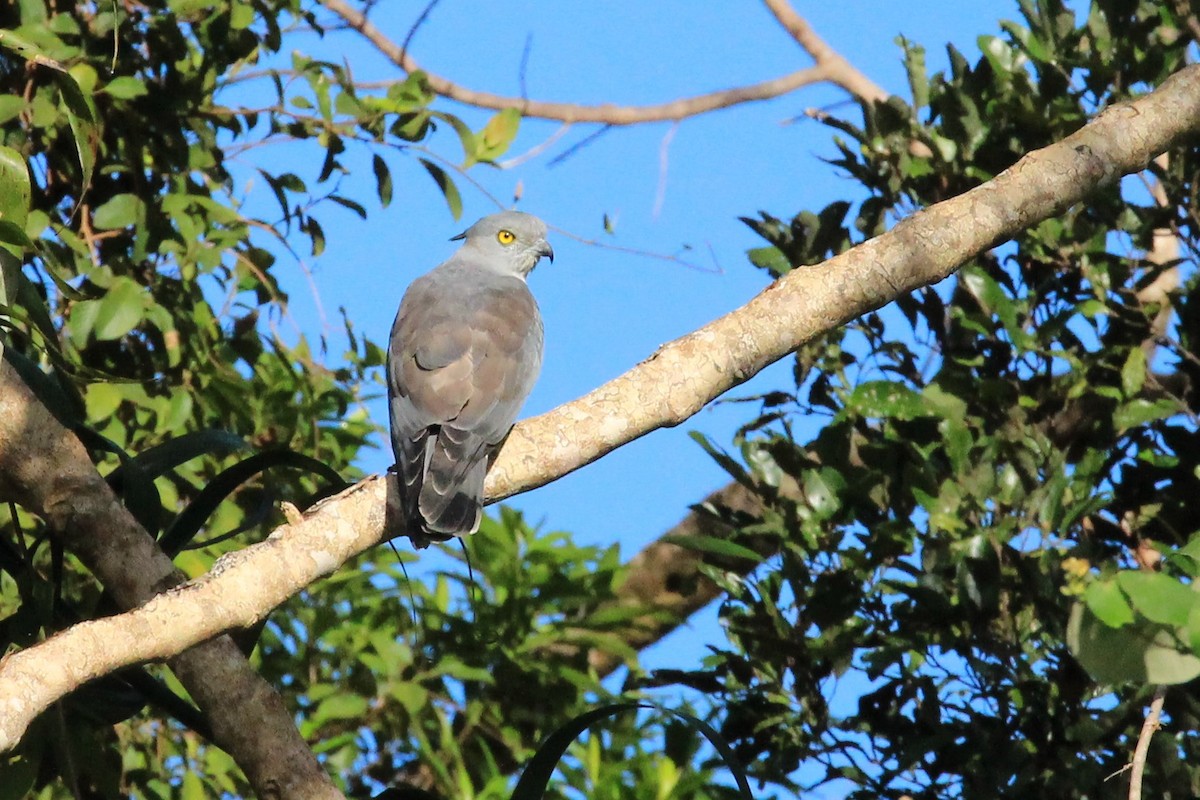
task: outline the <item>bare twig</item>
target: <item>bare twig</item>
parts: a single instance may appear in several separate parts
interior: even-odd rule
[[[1128,796],[1129,800],[1141,800],[1143,776],[1151,738],[1160,726],[1160,718],[1165,698],[1166,686],[1158,686],[1155,691],[1146,717],[1143,723],[1137,742],[1133,758],[1130,767],[1131,774]]]
[[[497,166],[502,169],[512,169],[540,155],[551,147],[572,128],[568,122],[557,128],[553,134],[521,155],[497,162]]]
[[[427,21],[435,7],[436,7],[441,0],[430,0],[426,5],[416,20],[410,28],[401,46],[400,51],[401,55],[407,53],[408,49],[420,27]]]
[[[667,185],[669,164],[670,146],[677,131],[679,123],[677,122],[670,127],[661,140],[659,150],[659,172],[654,203],[652,210],[652,218],[657,219],[662,209],[665,199]]]
[[[867,102],[886,97],[886,93],[868,80],[809,30],[801,43],[816,61],[815,65],[771,80],[684,98],[661,104],[643,106],[593,105],[539,101],[478,91],[460,85],[442,76],[424,71],[430,88],[439,95],[472,106],[492,109],[517,108],[524,116],[558,120],[567,123],[588,122],[612,125],[628,125],[660,121],[674,121],[745,103],[770,99],[784,95],[804,86],[830,81]],[[362,35],[394,64],[409,74],[422,70],[418,62],[401,46],[392,41],[360,12],[344,0],[317,0],[320,4]],[[799,22],[807,30],[807,25],[784,3],[774,0],[767,5],[777,17]],[[795,38],[796,32],[788,28]]]
[[[532,33],[526,36],[518,69],[518,75],[520,96],[524,102],[528,102],[528,95],[527,76],[532,50]]]
[[[865,102],[877,102],[886,100],[890,94],[868,78],[820,38],[802,17],[797,14],[787,0],[763,0],[766,6],[780,24],[811,57],[829,73],[827,80],[839,86],[855,97]]]
[[[581,140],[571,145],[568,149],[552,158],[548,163],[548,167],[554,167],[559,165],[575,155],[587,146],[591,144],[612,130],[613,126],[607,124],[595,129]]]

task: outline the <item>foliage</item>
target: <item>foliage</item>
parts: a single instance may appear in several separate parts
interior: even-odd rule
[[[714,572],[730,591],[721,613],[730,643],[689,680],[725,706],[722,731],[762,778],[794,789],[798,766],[817,783],[845,779],[853,797],[1101,797],[1118,792],[1108,779],[1129,761],[1152,683],[1185,683],[1200,674],[1195,554],[1200,538],[1197,420],[1197,276],[1189,267],[1197,243],[1195,182],[1200,160],[1194,147],[1181,147],[1151,170],[1164,203],[1133,181],[1102,187],[1087,201],[969,263],[950,281],[917,292],[805,347],[795,358],[795,386],[762,397],[762,415],[746,425],[740,443],[766,510],[746,530],[778,537],[778,556],[742,581]],[[923,49],[904,40],[914,105],[893,98],[873,109],[863,126],[830,119],[841,135],[833,164],[853,177],[869,195],[856,206],[843,202],[784,221],[767,214],[746,221],[770,243],[749,253],[753,263],[776,274],[817,262],[882,229],[891,217],[961,193],[1080,126],[1099,109],[1145,91],[1185,64],[1192,35],[1167,3],[1096,0],[1080,18],[1056,0],[1021,3],[1024,24],[1003,23],[1003,34],[979,39],[983,57],[973,65],[951,45],[949,74],[926,75]],[[1200,710],[1186,690],[1167,694],[1169,728],[1150,748],[1145,797],[1192,797],[1200,788],[1195,731]],[[1165,239],[1183,246],[1187,262],[1163,249]],[[820,429],[805,439],[795,432],[815,418]]]
[[[615,545],[604,550],[574,546],[563,533],[534,533],[516,513],[504,508],[498,520],[487,518],[472,540],[473,580],[457,567],[440,571],[432,585],[410,581],[382,550],[379,562],[352,564],[272,614],[258,651],[264,676],[284,689],[286,700],[300,711],[301,729],[339,774],[351,775],[347,788],[358,797],[381,785],[426,787],[445,797],[509,798],[512,774],[528,762],[539,745],[559,727],[610,696],[587,667],[588,647],[599,644],[622,648],[611,632],[629,617],[601,607],[622,574]],[[659,733],[678,725],[665,713],[627,715],[575,745],[549,797],[660,797],[673,789],[680,798],[714,798],[706,771],[691,769],[699,745],[694,736]]]
[[[420,144],[441,124],[456,134],[465,167],[499,158],[517,133],[518,113],[501,111],[478,132],[429,105],[433,98],[419,73],[382,90],[361,91],[343,66],[280,53],[289,35],[320,30],[315,19],[294,0],[152,0],[144,3],[71,5],[25,0],[0,9],[0,337],[7,358],[62,421],[76,431],[131,511],[189,574],[204,572],[221,553],[277,525],[280,500],[303,504],[356,473],[352,463],[375,430],[361,407],[384,351],[346,324],[346,351],[327,367],[331,342],[279,336],[289,305],[279,273],[299,237],[319,256],[327,236],[319,218],[332,203],[365,217],[367,199],[348,197],[339,186],[353,148],[372,165],[378,202],[386,207],[395,190],[389,162],[397,156],[419,158],[457,217],[461,203],[445,159]],[[537,537],[513,516],[476,538],[479,586],[466,603],[459,569],[429,587],[410,583],[387,561],[354,563],[275,614],[264,629],[237,636],[265,675],[282,687],[315,749],[349,790],[362,796],[401,779],[450,795],[501,796],[540,738],[604,693],[585,666],[588,645],[621,645],[609,631],[621,615],[587,616],[611,591],[617,555],[576,549],[560,535]],[[200,797],[251,793],[230,757],[207,742],[207,726],[167,670],[135,668],[83,688],[35,723],[16,752],[0,758],[0,797]],[[50,537],[42,522],[15,504],[0,510],[0,647],[25,646],[76,621],[113,610],[100,588]],[[671,773],[644,743],[661,720],[630,718],[577,746],[567,784],[615,794],[633,773],[650,793],[668,780],[680,796],[705,797],[703,771],[683,772],[696,748],[675,748],[680,767]],[[276,219],[250,217],[231,162],[280,139],[318,150],[312,174],[257,172],[279,209]],[[556,646],[577,654],[559,664],[543,657]],[[526,686],[544,707],[508,690]],[[497,637],[480,645],[480,629]]]

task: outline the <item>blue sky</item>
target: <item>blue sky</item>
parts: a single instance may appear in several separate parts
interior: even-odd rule
[[[853,184],[820,159],[834,156],[831,130],[802,117],[805,108],[820,107],[857,121],[858,111],[835,87],[813,86],[777,99],[724,110],[681,122],[612,129],[557,164],[552,160],[596,131],[596,126],[576,125],[546,152],[509,171],[475,166],[468,175],[507,205],[521,185],[520,209],[540,215],[555,229],[637,250],[685,255],[703,269],[586,245],[552,230],[556,262],[540,266],[529,280],[546,320],[544,372],[522,415],[534,415],[570,401],[630,368],[666,343],[743,304],[766,285],[765,275],[749,265],[744,252],[762,242],[737,219],[764,210],[784,218],[857,193]],[[809,58],[758,3],[680,1],[604,3],[542,2],[481,3],[444,0],[413,39],[409,50],[427,69],[474,89],[518,95],[521,54],[531,37],[526,83],[531,99],[588,103],[645,104],[763,80],[810,65]],[[320,213],[329,243],[321,257],[283,264],[279,279],[290,292],[293,323],[313,338],[323,330],[333,343],[341,342],[339,306],[361,332],[383,343],[406,284],[453,252],[449,238],[498,206],[463,180],[464,217],[456,222],[415,157],[398,151],[390,159],[396,183],[395,201],[385,210],[370,202],[367,222],[331,206]],[[739,405],[715,405],[675,429],[658,431],[557,482],[509,501],[533,524],[572,532],[580,543],[619,544],[626,560],[685,516],[689,507],[730,479],[687,435],[696,430],[725,445],[753,410]],[[907,99],[909,95],[897,35],[926,46],[930,71],[945,67],[947,41],[976,59],[978,34],[998,32],[998,19],[1019,17],[1015,0],[929,0],[918,7],[875,0],[848,0],[838,3],[793,2],[819,35],[875,82]],[[646,665],[691,669],[721,636],[712,607],[646,654]],[[348,63],[359,80],[403,77],[363,40],[341,33],[295,45],[327,59]],[[379,3],[371,19],[397,42],[403,41],[422,4]],[[321,164],[294,162],[295,150],[260,148],[244,157],[271,170],[288,168],[312,180]],[[375,194],[369,160],[361,153],[346,160],[355,169],[342,191],[366,202]],[[559,123],[527,119],[509,156],[522,154],[556,132]],[[787,360],[732,393],[736,397],[791,385]],[[441,100],[439,105],[478,129],[492,114]],[[427,145],[456,161],[461,155],[454,132],[444,128]],[[384,441],[360,463],[364,471],[382,472],[392,461]],[[380,401],[368,406],[375,421],[386,425],[386,408]],[[273,204],[261,179],[250,194]],[[615,221],[615,237],[602,232],[605,214]]]
[[[577,397],[630,368],[665,343],[742,304],[766,285],[765,275],[749,265],[744,250],[763,243],[736,218],[765,210],[784,218],[853,193],[854,186],[820,159],[834,155],[830,130],[806,119],[787,124],[809,107],[830,108],[853,119],[857,113],[836,88],[817,85],[778,99],[719,111],[680,123],[612,129],[555,166],[549,162],[597,129],[577,124],[547,152],[510,171],[476,166],[468,175],[507,204],[519,183],[524,189],[518,208],[540,215],[555,229],[637,250],[682,255],[702,268],[593,247],[552,232],[557,261],[543,264],[530,279],[546,321],[546,353],[543,374],[522,415],[531,417]],[[782,75],[810,62],[763,8],[753,4],[676,2],[603,4],[442,2],[415,37],[410,49],[426,68],[473,88],[515,94],[526,34],[532,43],[526,81],[531,98],[576,102],[651,103]],[[370,203],[367,222],[331,205],[320,212],[329,243],[322,256],[282,265],[294,324],[311,336],[323,331],[340,343],[340,306],[361,332],[383,343],[405,286],[454,251],[449,238],[497,206],[461,179],[465,214],[456,222],[416,158],[398,151],[390,160],[397,188],[391,207]],[[511,500],[532,522],[573,532],[584,542],[618,542],[631,554],[679,520],[690,505],[728,480],[687,436],[692,429],[725,444],[748,413],[746,407],[710,406],[678,429],[658,431],[547,487]],[[944,65],[947,40],[973,56],[978,33],[996,30],[996,19],[1016,17],[1015,2],[927,2],[919,15],[890,4],[863,0],[836,4],[795,4],[823,38],[887,90],[909,94],[896,35],[927,45],[931,69]],[[327,58],[348,62],[359,80],[386,79],[399,74],[363,42],[341,33],[311,45]],[[372,20],[398,42],[405,38],[415,5],[390,3],[378,6]],[[262,148],[247,154],[268,169],[289,168],[312,179],[320,163],[296,164],[293,151]],[[361,153],[346,160],[356,171],[342,183],[342,191],[365,201],[375,194],[369,163]],[[510,155],[521,154],[558,130],[558,123],[526,119]],[[790,383],[786,361],[731,394],[742,395]],[[444,128],[427,144],[455,160],[461,157],[455,134]],[[479,128],[491,114],[444,101],[442,107]],[[392,461],[383,446],[360,463],[366,471],[383,471]],[[383,402],[369,406],[375,421],[387,422]],[[603,234],[604,214],[615,220],[615,237]],[[272,204],[260,178],[251,193]]]

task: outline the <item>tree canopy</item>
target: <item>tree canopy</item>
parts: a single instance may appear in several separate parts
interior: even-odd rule
[[[538,530],[504,507],[429,582],[403,574],[409,555],[380,549],[311,570],[327,576],[278,607],[247,610],[258,622],[86,681],[19,731],[0,725],[0,798],[277,796],[511,797],[516,777],[561,726],[607,704],[656,699],[669,706],[614,712],[571,746],[549,790],[556,797],[728,798],[737,795],[722,758],[699,733],[710,723],[764,798],[825,790],[856,798],[1197,796],[1199,710],[1189,688],[1200,674],[1198,380],[1196,139],[1200,115],[1175,114],[1180,136],[1143,171],[1122,178],[1086,140],[1071,138],[1086,199],[977,194],[1041,163],[1029,159],[1099,119],[1116,132],[1160,111],[1128,103],[1180,85],[1200,37],[1200,20],[1188,3],[1098,0],[1076,10],[1057,0],[1021,0],[1021,18],[983,36],[976,62],[949,44],[949,70],[930,74],[923,45],[901,39],[910,95],[890,98],[827,47],[785,1],[766,0],[775,19],[815,58],[816,73],[681,102],[674,120],[828,80],[859,101],[853,112],[814,112],[838,148],[830,167],[851,177],[846,198],[819,209],[746,210],[745,222],[764,241],[746,256],[779,293],[792,275],[820,282],[866,241],[900,254],[941,247],[1002,215],[1012,238],[979,243],[946,281],[885,271],[849,324],[823,318],[793,355],[791,381],[745,400],[746,422],[733,442],[700,440],[732,481],[641,555],[576,544],[567,532]],[[236,572],[238,555],[279,543],[270,532],[300,525],[308,508],[378,529],[382,504],[367,484],[320,503],[362,477],[355,462],[377,429],[361,405],[377,388],[383,350],[346,321],[343,341],[279,334],[292,288],[279,281],[279,260],[301,246],[321,252],[329,208],[369,214],[340,184],[352,149],[370,161],[378,203],[394,196],[393,159],[417,159],[456,215],[466,172],[503,156],[523,115],[620,125],[661,118],[663,110],[570,106],[483,95],[427,72],[342,0],[199,0],[80,5],[24,0],[0,11],[0,636],[0,700],[21,695],[17,666],[50,679],[78,664],[35,660],[62,630],[87,635],[83,620],[112,618],[191,578]],[[690,669],[642,670],[637,653],[715,597],[726,639]],[[227,163],[233,154],[288,144],[321,161],[318,178],[260,170],[279,214],[253,217]],[[405,73],[383,86],[356,82],[350,65],[312,59],[294,42],[337,25],[373,43]],[[698,399],[666,392],[690,378],[650,368],[666,425]],[[434,127],[455,131],[465,157],[457,173],[425,144]],[[957,199],[942,239],[905,237],[932,208]],[[496,112],[478,131],[442,106],[445,97]],[[721,373],[731,386],[761,367],[730,351]],[[747,315],[746,337],[764,337],[783,317]],[[234,90],[267,98],[253,108],[227,102]],[[596,444],[596,457],[638,433]],[[169,634],[130,627],[131,641]]]

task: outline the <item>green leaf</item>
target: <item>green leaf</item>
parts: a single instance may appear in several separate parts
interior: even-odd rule
[[[841,496],[846,488],[845,479],[838,470],[827,467],[805,471],[802,482],[803,498],[818,519],[828,519],[841,508]]]
[[[441,167],[422,157],[420,161],[441,190],[454,219],[458,220],[462,213],[462,199],[456,186],[447,173]]]
[[[208,793],[200,776],[195,772],[191,770],[184,771],[180,793],[181,800],[203,800],[208,797]]]
[[[1168,418],[1179,412],[1179,404],[1175,401],[1168,399],[1162,399],[1154,401],[1138,398],[1122,405],[1113,413],[1113,425],[1121,432],[1152,422]]]
[[[378,154],[374,154],[372,158],[372,165],[373,171],[376,181],[377,193],[382,206],[386,208],[391,203],[393,195],[393,184],[390,172],[385,161]]]
[[[17,5],[20,10],[19,18],[23,24],[41,24],[47,21],[48,10],[43,0],[17,0]],[[56,16],[68,16],[70,15],[60,14]]]
[[[134,194],[125,193],[115,195],[106,202],[94,210],[92,224],[97,229],[108,230],[125,228],[134,224],[140,219],[144,217],[145,209],[143,201]]]
[[[410,715],[417,715],[429,702],[429,691],[417,683],[407,682],[394,683],[389,687],[388,692]]]
[[[345,482],[338,473],[317,459],[289,450],[276,450],[251,456],[223,471],[210,481],[200,493],[178,516],[162,536],[159,547],[172,558],[189,545],[215,511],[239,486],[266,469],[279,466],[293,467],[307,471],[326,479],[332,488],[337,489],[346,486]]]
[[[230,11],[230,26],[234,31],[246,29],[254,22],[257,17],[256,9],[254,3],[244,2],[236,2],[232,4]]]
[[[1088,672],[1099,682],[1113,684],[1129,682],[1170,685],[1188,682],[1200,675],[1200,657],[1180,650],[1177,636],[1169,629],[1151,625],[1131,625],[1120,628],[1112,628],[1097,619],[1083,603],[1076,603],[1071,612],[1066,635],[1068,647]]]
[[[1127,570],[1117,574],[1117,582],[1137,611],[1153,622],[1171,626],[1183,626],[1199,595],[1169,575],[1154,572]]]
[[[1119,628],[1134,621],[1134,614],[1124,594],[1113,580],[1102,580],[1091,583],[1082,597],[1091,612],[1101,621],[1110,627]]]
[[[725,557],[746,559],[756,563],[762,561],[762,556],[752,549],[718,537],[696,534],[687,535],[669,535],[662,537],[660,541],[702,553]]]
[[[123,395],[118,384],[102,383],[88,385],[85,397],[88,422],[94,424],[104,421],[115,412],[123,400]]]
[[[148,91],[143,82],[135,77],[123,76],[114,79],[104,86],[102,91],[117,99],[130,99],[147,95]]]
[[[926,67],[925,48],[909,41],[903,37],[899,37],[899,42],[905,53],[905,63],[914,110],[918,110],[925,107],[929,104],[929,79]]]
[[[13,759],[0,762],[0,800],[23,800],[32,796],[32,791],[38,775],[39,769],[38,763],[24,756],[18,755]]]
[[[24,235],[24,227],[29,213],[31,197],[31,183],[28,168],[24,158],[17,151],[5,146],[0,146],[0,221],[6,224],[0,235],[0,245],[4,245],[9,252],[20,259],[28,245],[28,237]]]
[[[94,335],[99,341],[120,339],[142,321],[145,311],[146,289],[127,277],[121,276],[116,279],[108,292],[98,301],[98,309],[95,320]]]
[[[20,115],[27,107],[27,103],[23,97],[12,95],[4,95],[0,97],[0,125],[8,122]]]
[[[0,316],[9,313],[11,298],[15,293],[15,283],[19,276],[20,268],[20,261],[8,251],[0,248]],[[5,342],[4,329],[0,327],[0,356],[4,356]]]
[[[754,800],[744,770],[723,738],[708,724],[691,715],[678,712],[648,701],[609,704],[592,710],[578,716],[556,729],[540,746],[525,768],[511,796],[511,800],[542,800],[558,763],[578,736],[597,723],[625,712],[645,708],[672,715],[696,732],[702,733],[712,745],[735,779],[740,796],[745,800]]]
[[[481,148],[480,138],[460,119],[453,115],[440,112],[432,112],[432,116],[451,125],[459,137],[464,155],[462,166],[465,169],[478,161]]]
[[[28,61],[60,71],[66,71],[62,65],[48,56],[40,46],[30,39],[14,30],[0,30],[0,47],[11,51]]]
[[[517,135],[521,118],[520,112],[515,108],[504,108],[491,118],[484,127],[479,137],[478,156],[481,161],[491,161],[503,154],[509,147]]]
[[[1184,634],[1188,645],[1196,656],[1200,656],[1200,605],[1195,605],[1189,613],[1186,625],[1184,627]]]
[[[360,695],[345,693],[339,693],[326,698],[320,702],[312,718],[314,724],[336,719],[358,719],[364,716],[368,708],[368,703],[366,698]]]
[[[95,164],[96,153],[99,146],[100,134],[99,127],[90,101],[83,93],[74,78],[64,70],[55,74],[62,97],[66,115],[72,132],[81,169],[81,185],[77,188],[78,196],[82,197],[91,185]]]
[[[10,258],[14,259],[14,263],[19,263],[23,253],[32,250],[35,246],[23,229],[13,223],[6,220],[0,219],[0,246]]]
[[[1189,557],[1200,564],[1200,532],[1192,535],[1184,546],[1179,549],[1179,553]]]
[[[911,389],[897,382],[889,381],[870,381],[861,384],[855,388],[847,405],[847,409],[853,409],[863,416],[878,418],[886,417],[907,420],[914,419],[927,413],[922,397]]]
[[[6,311],[14,303],[19,292],[21,261],[24,255],[33,246],[24,230],[30,206],[31,184],[27,165],[24,158],[16,151],[6,146],[0,146],[0,312]],[[0,356],[4,350],[4,337],[0,334]]]
[[[702,433],[697,431],[690,431],[688,435],[701,446],[708,455],[712,458],[732,477],[747,488],[754,489],[755,483],[752,477],[742,465]]]
[[[1134,398],[1141,390],[1145,380],[1147,367],[1147,359],[1145,351],[1140,347],[1132,347],[1122,368],[1121,376],[1123,393],[1126,398]]]
[[[249,447],[243,438],[232,432],[216,429],[190,432],[143,451],[119,466],[109,476],[110,483],[126,470],[136,469],[142,479],[155,479],[191,460],[206,455],[222,455]],[[89,389],[88,397],[89,413],[92,406],[92,391],[105,385],[97,384]]]
[[[755,267],[769,271],[773,275],[780,276],[790,271],[792,267],[787,258],[779,248],[772,246],[747,249],[747,257]]]

